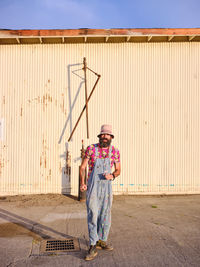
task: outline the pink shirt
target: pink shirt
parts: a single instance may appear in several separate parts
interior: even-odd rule
[[[93,169],[96,158],[95,153],[95,145],[97,145],[98,153],[98,157],[101,158],[108,158],[109,156],[109,148],[102,148],[98,145],[100,144],[93,144],[89,146],[88,146],[86,150],[85,157],[89,159],[88,164],[89,168],[88,173],[88,179]],[[110,157],[111,165],[111,169],[113,165],[115,163],[119,163],[120,161],[120,154],[118,149],[113,146],[112,145],[111,154],[111,159]]]

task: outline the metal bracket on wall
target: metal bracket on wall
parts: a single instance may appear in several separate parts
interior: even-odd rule
[[[84,106],[82,111],[74,127],[68,140],[68,142],[70,141],[79,122],[86,108],[86,118],[87,134],[87,138],[89,138],[89,133],[88,116],[88,103],[94,91],[101,76],[101,75],[98,74],[89,68],[88,68],[86,63],[86,59],[84,56],[83,63],[84,66],[83,67],[85,79],[85,106]],[[87,69],[93,73],[97,76],[98,76],[98,77],[89,96],[87,99],[87,84],[86,73],[86,69]]]

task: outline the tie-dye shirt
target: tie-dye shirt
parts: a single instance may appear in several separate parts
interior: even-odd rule
[[[89,159],[88,164],[89,168],[88,169],[88,178],[89,178],[91,173],[93,169],[96,158],[95,153],[95,146],[97,146],[98,152],[98,157],[101,158],[108,158],[109,156],[109,148],[102,148],[98,145],[100,144],[93,144],[89,146],[88,146],[86,150],[85,157]],[[111,169],[113,165],[115,163],[119,163],[120,161],[120,153],[118,149],[116,147],[112,146],[111,153],[111,159],[110,157],[111,165]]]

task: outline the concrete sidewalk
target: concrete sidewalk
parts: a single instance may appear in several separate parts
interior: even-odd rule
[[[41,195],[37,196],[0,197],[0,266],[17,266],[21,267],[26,266],[96,266],[124,266],[200,266],[200,195],[186,196],[166,196],[162,197],[158,196],[153,197],[149,196],[114,196],[112,212],[112,224],[109,239],[115,249],[111,252],[99,251],[98,256],[92,261],[86,263],[83,259],[87,250],[88,242],[88,238],[85,203],[80,203],[72,198],[60,195]],[[52,238],[73,238],[78,238],[81,250],[77,252],[70,252],[50,255],[40,254],[40,243],[43,239]]]

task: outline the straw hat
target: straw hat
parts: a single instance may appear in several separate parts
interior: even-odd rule
[[[101,126],[101,131],[99,135],[96,137],[100,137],[100,135],[105,134],[111,135],[112,138],[114,138],[114,136],[112,132],[112,126],[110,125],[105,125],[107,124]]]

